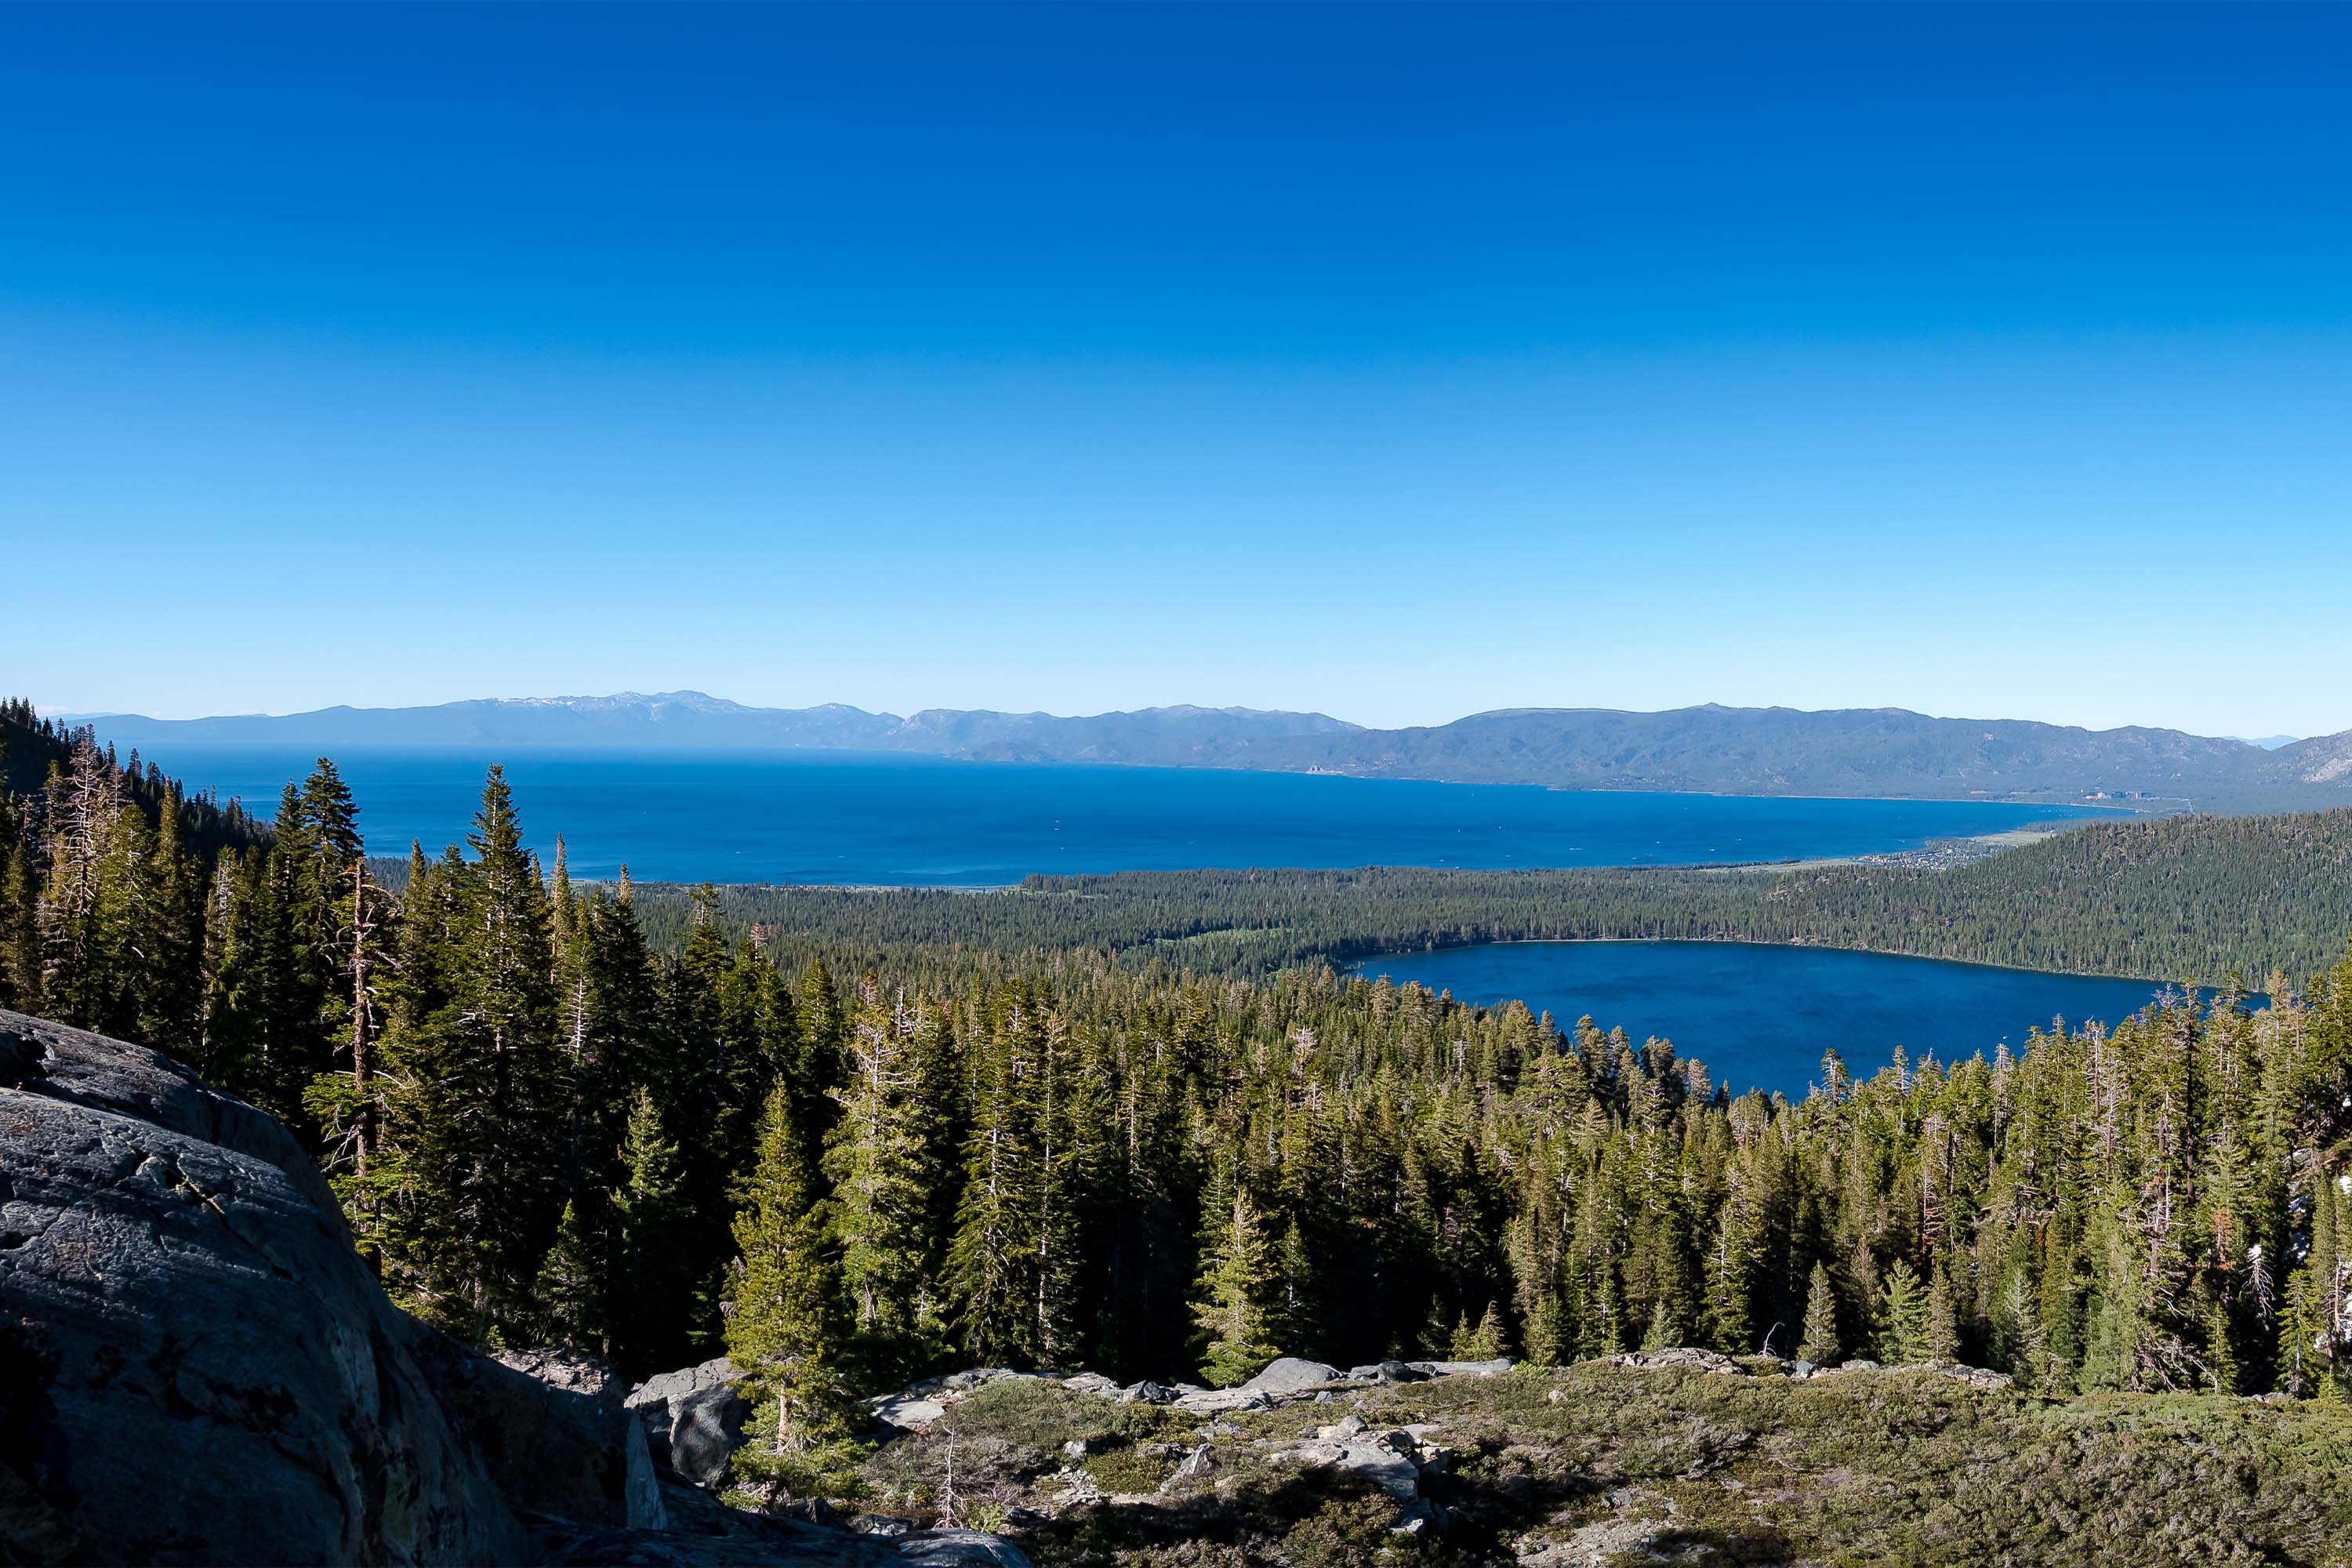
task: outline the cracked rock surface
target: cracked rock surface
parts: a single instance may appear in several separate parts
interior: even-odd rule
[[[388,1302],[356,1255],[326,1188],[292,1139],[270,1118],[212,1090],[157,1053],[0,1012],[0,1539],[37,1542],[32,1555],[99,1561],[311,1562],[513,1561],[524,1541],[482,1455],[454,1428],[411,1348],[421,1330]]]
[[[209,1087],[160,1052],[0,1010],[0,1557],[9,1561],[381,1563],[528,1561],[534,1553],[528,1521],[553,1515],[619,1529],[659,1524],[663,1507],[639,1430],[607,1373],[585,1366],[500,1366],[418,1323],[392,1305],[355,1252],[331,1194],[296,1141],[273,1118]]]

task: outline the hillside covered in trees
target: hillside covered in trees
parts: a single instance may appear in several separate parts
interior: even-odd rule
[[[2268,817],[2194,816],[2094,823],[1949,869],[1868,862],[1790,869],[1584,868],[1517,873],[1383,867],[1344,871],[1218,870],[1034,879],[1019,889],[979,892],[730,886],[716,889],[717,906],[730,930],[762,927],[803,959],[819,950],[877,955],[901,948],[946,944],[1010,955],[1082,948],[1116,955],[1127,965],[1162,963],[1240,979],[1318,962],[1343,965],[1380,954],[1488,941],[1641,937],[1805,943],[2160,981],[2222,982],[2234,973],[2256,988],[2274,972],[2307,977],[2341,957],[2352,921],[2352,810]],[[642,918],[661,941],[673,940],[690,915],[688,889],[640,889]]]
[[[1312,713],[1176,706],[1083,716],[932,709],[904,717],[834,704],[796,710],[751,707],[690,690],[647,695],[477,700],[402,710],[336,708],[304,713],[161,721],[132,715],[99,715],[100,732],[124,745],[258,744],[332,752],[354,746],[468,747],[499,754],[541,746],[658,750],[847,749],[965,759],[1334,773],[1370,777],[1532,784],[1559,788],[1792,795],[2058,801],[2127,794],[2231,811],[2324,807],[2352,800],[2352,731],[2296,742],[2272,752],[2244,741],[2138,726],[2098,731],[2026,721],[1937,718],[1897,709],[1809,710],[1705,705],[1657,712],[1564,708],[1501,710],[1436,725],[1381,731]]]
[[[1027,953],[932,943],[853,971],[850,948],[764,928],[730,942],[714,895],[700,896],[675,938],[649,936],[633,889],[578,888],[525,851],[511,792],[493,769],[467,843],[413,858],[396,898],[368,879],[351,799],[330,764],[285,794],[274,834],[196,862],[130,810],[94,861],[56,806],[106,763],[81,746],[41,799],[10,802],[11,956],[0,1005],[141,1034],[295,1126],[331,1175],[361,1246],[409,1309],[473,1342],[591,1343],[638,1375],[724,1347],[755,1379],[761,1407],[749,1483],[797,1493],[848,1462],[851,1399],[950,1365],[987,1364],[1236,1381],[1282,1352],[1347,1364],[1424,1350],[1559,1362],[1646,1345],[1964,1362],[2007,1370],[2031,1389],[2352,1393],[2352,963],[2252,1010],[2233,999],[2158,1005],[2114,1030],[2036,1037],[2020,1056],[1913,1061],[1869,1038],[1824,1037],[1819,1089],[1802,1101],[1727,1094],[1667,1044],[1305,968],[1252,983],[1076,949]]]

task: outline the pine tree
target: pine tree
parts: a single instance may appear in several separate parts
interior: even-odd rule
[[[1817,1259],[1811,1271],[1803,1321],[1802,1342],[1798,1350],[1798,1357],[1820,1366],[1838,1363],[1842,1353],[1836,1317],[1835,1295],[1827,1268]]]
[[[376,1124],[365,1189],[352,1197],[368,1214],[373,1263],[394,1300],[416,1315],[430,1316],[436,1238],[443,1215],[429,1158],[435,1151],[432,1109],[438,1093],[432,1073],[438,1041],[430,1023],[447,1001],[446,969],[456,901],[450,871],[425,860],[419,844],[413,841],[395,920],[387,934],[387,962],[379,973],[383,1026],[376,1042]],[[227,923],[216,915],[206,928],[209,952],[215,927]]]
[[[877,1386],[899,1386],[937,1357],[941,1340],[940,1302],[933,1276],[937,1263],[929,1226],[932,1195],[927,1187],[927,1151],[914,1095],[919,1084],[909,1040],[917,1026],[913,1014],[868,1003],[848,1031],[848,1083],[835,1094],[842,1110],[823,1163],[833,1187],[834,1230],[841,1247],[841,1272],[855,1338],[854,1362]]]
[[[1076,1116],[1076,1047],[1058,1012],[1047,1015],[1037,1045],[1035,1184],[1032,1232],[1035,1239],[1034,1318],[1029,1331],[1037,1364],[1047,1369],[1074,1370],[1088,1342],[1087,1305],[1080,1296],[1079,1277],[1086,1259],[1081,1214],[1086,1179],[1097,1173],[1092,1157],[1107,1119],[1107,1104],[1096,1105]]]
[[[2346,1382],[2344,1325],[2347,1317],[2346,1279],[2352,1272],[2352,1258],[2347,1258],[2341,1215],[2344,1196],[2339,1173],[2322,1162],[2313,1173],[2308,1249],[2302,1273],[2305,1281],[2300,1327],[2309,1328],[2305,1376],[2315,1395],[2334,1399],[2344,1394]]]
[[[1277,1253],[1277,1268],[1281,1283],[1279,1297],[1275,1312],[1275,1338],[1302,1352],[1319,1345],[1321,1335],[1318,1272],[1300,1225],[1295,1218],[1285,1227]]]
[[[344,1054],[337,1045],[347,1037],[352,997],[351,965],[354,922],[362,913],[355,907],[355,872],[361,865],[363,848],[353,795],[331,760],[321,757],[300,791],[300,853],[288,894],[290,924],[302,977],[298,1004],[304,1015],[289,1022],[304,1030],[303,1060],[293,1065],[302,1083],[339,1069]]]
[[[135,943],[144,974],[138,1031],[142,1042],[183,1059],[194,1057],[201,1040],[204,882],[199,868],[186,847],[181,794],[174,784],[166,789],[159,806],[152,849],[142,869],[139,891],[139,933]]]
[[[305,1109],[320,1135],[320,1163],[341,1198],[359,1251],[373,1264],[381,1264],[381,1218],[388,1187],[380,1168],[391,1098],[402,1086],[382,1071],[383,994],[375,979],[384,967],[394,924],[388,899],[368,878],[365,861],[355,858],[350,861],[351,896],[337,930],[347,949],[335,982],[345,993],[335,1045],[341,1066],[313,1078],[301,1095]]]
[[[99,751],[84,732],[67,763],[53,771],[47,791],[47,876],[37,907],[44,966],[38,990],[47,1007],[61,1021],[115,1036],[136,1031],[143,974],[137,952],[140,879],[150,836],[143,816],[126,793],[125,783],[108,754]]]
[[[600,889],[590,894],[578,910],[573,944],[576,954],[560,1005],[562,1071],[566,1082],[563,1156],[569,1188],[575,1194],[607,1191],[625,1179],[618,1157],[635,1092],[654,1075],[646,1035],[658,1007],[653,964],[633,904],[609,898]]]
[[[1488,1303],[1476,1326],[1471,1329],[1465,1322],[1457,1332],[1452,1348],[1454,1360],[1478,1362],[1496,1360],[1505,1354],[1507,1331],[1496,1305]]]
[[[636,1376],[678,1363],[687,1349],[694,1276],[684,1245],[688,1215],[679,1148],[667,1139],[651,1093],[640,1086],[630,1100],[628,1119],[618,1159],[624,1177],[612,1200],[615,1271],[607,1296],[613,1356],[623,1372]]]
[[[1661,1294],[1656,1300],[1640,1347],[1643,1352],[1680,1348],[1685,1342],[1683,1324],[1674,1299],[1670,1295]]]
[[[1960,1344],[1956,1311],[1948,1271],[1939,1263],[1932,1276],[1925,1306],[1924,1346],[1927,1359],[1941,1362],[1951,1362],[1958,1359]]]
[[[1881,1356],[1891,1364],[1909,1364],[1927,1359],[1929,1348],[1927,1292],[1909,1261],[1898,1258],[1885,1271],[1878,1332]]]
[[[1736,1190],[1724,1204],[1714,1243],[1706,1258],[1706,1323],[1708,1340],[1717,1351],[1736,1355],[1751,1353],[1757,1347],[1753,1300],[1756,1277],[1760,1271],[1761,1241],[1744,1194]]]
[[[1550,1367],[1561,1364],[1570,1345],[1573,1342],[1573,1331],[1567,1320],[1566,1309],[1559,1296],[1548,1292],[1539,1297],[1527,1329],[1527,1360],[1532,1366]]]
[[[1249,1380],[1283,1352],[1274,1339],[1276,1309],[1281,1289],[1278,1264],[1265,1237],[1260,1218],[1245,1191],[1236,1191],[1228,1220],[1214,1251],[1205,1259],[1192,1314],[1205,1345],[1202,1377],[1213,1386],[1228,1387]]]
[[[783,1074],[794,1095],[794,1110],[806,1140],[812,1172],[836,1110],[831,1093],[844,1083],[843,1045],[845,1023],[844,1010],[829,969],[821,957],[814,959],[796,991],[799,1015],[793,1042],[800,1055]]]
[[[239,856],[224,855],[217,864],[207,932],[205,1023],[199,1064],[209,1081],[274,1113],[290,1113],[299,1087],[295,1081],[287,1024],[296,965],[283,906],[266,853],[255,849]]]
[[[808,1177],[808,1161],[791,1121],[791,1095],[780,1085],[771,1095],[762,1119],[757,1161],[733,1227],[741,1264],[730,1284],[726,1339],[730,1357],[743,1373],[756,1410],[747,1443],[732,1461],[737,1485],[771,1506],[790,1496],[824,1495],[850,1463],[850,1403],[840,1368],[842,1329],[836,1303],[837,1272],[824,1252],[825,1218]]]
[[[559,833],[550,897],[551,936],[555,948],[557,971],[561,977],[573,973],[576,943],[580,933],[581,900],[570,877],[568,866],[568,847],[565,837]]]
[[[543,1319],[542,1337],[550,1343],[568,1344],[604,1354],[609,1349],[605,1336],[603,1295],[604,1271],[599,1266],[587,1229],[581,1222],[574,1203],[565,1203],[555,1240],[537,1276],[534,1292]]]
[[[5,892],[0,892],[0,976],[5,976],[10,995],[10,1006],[35,1015],[47,1011],[42,981],[41,944],[37,921],[37,902],[29,847],[19,846],[8,858],[5,871]]]
[[[476,1342],[527,1325],[535,1315],[530,1289],[561,1213],[562,1106],[556,1053],[552,955],[545,890],[522,839],[503,770],[492,767],[469,842],[476,858],[468,863],[451,853],[431,879],[444,900],[431,1011],[415,1023],[405,1048],[418,1079],[414,1175],[420,1209],[418,1303],[434,1321]]]
[[[974,1052],[978,1092],[965,1148],[965,1178],[948,1267],[950,1288],[960,1306],[958,1331],[966,1356],[982,1364],[1035,1365],[1041,1192],[1040,1110],[1035,1092],[1044,1039],[1025,992],[1011,987],[999,1001],[1002,1015],[985,1028]]]

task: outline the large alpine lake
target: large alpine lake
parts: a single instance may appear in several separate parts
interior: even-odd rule
[[[2161,987],[2148,982],[2081,976],[1836,950],[1725,942],[1616,941],[1495,943],[1383,958],[1362,964],[1361,973],[1450,991],[1461,1001],[1490,1005],[1518,998],[1539,1014],[1549,1010],[1563,1028],[1588,1014],[1602,1029],[1621,1026],[1636,1043],[1653,1036],[1673,1040],[1681,1058],[1703,1060],[1716,1082],[1738,1093],[1756,1086],[1800,1098],[1818,1078],[1823,1052],[1836,1048],[1857,1077],[1884,1067],[1899,1042],[1916,1062],[1929,1051],[1945,1063],[2023,1043],[2030,1028],[2063,1018],[2072,1026],[2095,1019],[2112,1025],[2148,1005]]]
[[[415,838],[430,855],[465,836],[488,762],[504,760],[529,840],[551,858],[558,833],[565,837],[574,876],[611,877],[625,859],[637,879],[939,886],[1004,886],[1029,875],[1203,868],[1407,866],[1508,868],[1767,861],[1885,852],[2091,813],[2091,808],[1955,802],[1765,798],[1541,789],[1208,770],[956,762],[835,752],[672,756],[525,752],[497,758],[454,751],[340,750],[334,760],[355,791],[370,851],[401,855]],[[171,773],[268,816],[285,782],[310,771],[310,753],[189,747],[161,749],[153,758]]]

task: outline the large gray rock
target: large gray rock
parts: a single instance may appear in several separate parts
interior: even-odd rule
[[[1311,1468],[1334,1468],[1350,1471],[1381,1488],[1401,1509],[1412,1508],[1419,1500],[1421,1465],[1416,1462],[1417,1444],[1410,1435],[1401,1431],[1378,1434],[1349,1433],[1334,1427],[1275,1455],[1278,1461]]]
[[[743,1427],[751,1411],[749,1403],[734,1385],[721,1384],[688,1395],[673,1406],[673,1419],[668,1437],[668,1466],[676,1474],[698,1486],[711,1489],[723,1484],[732,1456],[743,1441]]]
[[[1484,1361],[1419,1361],[1408,1363],[1411,1368],[1431,1378],[1460,1375],[1492,1376],[1509,1372],[1515,1363],[1507,1357]]]
[[[936,1568],[1033,1568],[1029,1557],[1008,1541],[983,1531],[946,1529],[913,1532],[895,1538],[896,1553],[902,1562],[929,1564]]]
[[[1274,1404],[1274,1396],[1262,1390],[1236,1387],[1225,1389],[1192,1391],[1181,1394],[1171,1402],[1176,1408],[1196,1414],[1222,1414],[1238,1410],[1253,1410],[1268,1408]]]
[[[1272,1362],[1257,1374],[1241,1385],[1244,1390],[1278,1395],[1306,1391],[1342,1379],[1339,1370],[1327,1364],[1293,1357],[1282,1357]]]
[[[740,1382],[741,1374],[724,1355],[691,1366],[654,1375],[630,1391],[624,1401],[630,1407],[646,1411],[648,1430],[652,1431],[656,1417],[650,1412],[656,1405],[666,1408],[690,1394],[719,1384]]]
[[[354,1251],[331,1195],[292,1137],[265,1114],[213,1090],[158,1053],[0,1011],[0,1540],[31,1559],[196,1563],[514,1562],[525,1541],[482,1453],[448,1418],[415,1354],[417,1327],[390,1304]]]
[[[948,1406],[940,1399],[922,1398],[902,1394],[874,1401],[875,1419],[886,1426],[909,1431],[922,1431],[945,1415]]]
[[[601,1407],[626,1408],[629,1388],[610,1362],[572,1345],[554,1345],[500,1349],[490,1352],[490,1359],[557,1389],[585,1395]]]
[[[609,1366],[579,1353],[538,1349],[488,1359],[420,1326],[413,1349],[444,1410],[483,1455],[501,1492],[511,1503],[580,1522],[657,1531],[665,1524],[664,1510],[641,1421],[622,1404],[625,1386]]]
[[[707,1489],[722,1484],[733,1452],[740,1447],[751,1407],[737,1387],[742,1374],[723,1356],[693,1366],[654,1376],[627,1394],[626,1405],[643,1419],[649,1451],[656,1465]]]
[[[502,1366],[421,1325],[393,1306],[358,1256],[328,1185],[285,1128],[152,1050],[0,1011],[0,1560],[204,1563],[530,1562],[551,1521],[644,1540],[664,1511],[640,1429],[608,1369],[569,1352],[524,1352]]]

